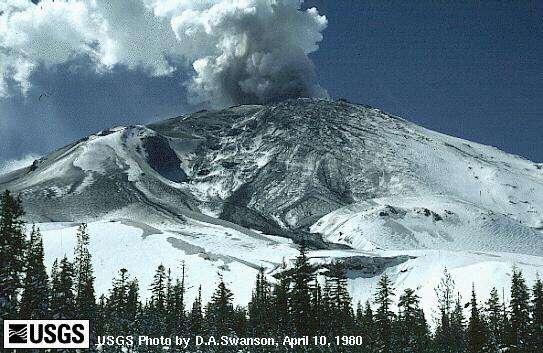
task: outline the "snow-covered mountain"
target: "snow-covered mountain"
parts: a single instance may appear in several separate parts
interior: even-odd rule
[[[433,301],[433,289],[446,265],[457,278],[459,290],[469,292],[472,280],[479,284],[483,298],[491,285],[506,286],[513,262],[524,269],[528,279],[543,271],[543,165],[489,147],[434,132],[374,108],[347,103],[313,99],[299,99],[266,106],[239,106],[219,111],[204,111],[146,126],[119,127],[100,132],[58,150],[20,170],[0,176],[0,188],[20,192],[30,221],[40,223],[45,235],[47,260],[72,252],[76,222],[89,222],[100,290],[105,291],[117,268],[126,267],[140,278],[144,288],[150,280],[154,268],[161,262],[175,269],[181,259],[186,261],[193,284],[213,282],[219,269],[231,281],[240,302],[248,299],[256,270],[263,265],[272,276],[296,255],[294,242],[303,237],[313,244],[312,261],[324,264],[334,258],[343,258],[350,267],[350,286],[356,299],[367,299],[378,275],[386,271],[395,279],[398,289],[416,286],[429,306]]]

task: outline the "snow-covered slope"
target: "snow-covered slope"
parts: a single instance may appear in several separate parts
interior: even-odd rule
[[[296,254],[293,242],[303,236],[316,248],[315,261],[325,262],[336,257],[349,257],[352,265],[351,283],[357,296],[363,299],[378,274],[388,270],[399,285],[431,287],[446,264],[461,277],[476,269],[492,275],[498,281],[505,280],[513,263],[519,263],[531,275],[543,271],[543,165],[478,144],[434,132],[373,108],[348,103],[313,99],[299,99],[266,106],[240,106],[218,111],[204,111],[146,126],[119,127],[97,133],[56,151],[27,167],[0,177],[0,189],[8,188],[22,195],[29,220],[45,226],[48,259],[71,252],[75,227],[66,222],[91,222],[94,251],[102,289],[106,288],[117,267],[128,267],[145,281],[159,262],[172,266],[184,259],[201,281],[211,281],[218,269],[230,274],[241,299],[248,297],[253,274],[260,265],[271,274]]]
[[[181,276],[181,262],[185,261],[188,287],[188,296],[191,300],[196,296],[198,287],[202,284],[204,300],[210,299],[219,272],[234,291],[236,303],[246,304],[249,300],[258,268],[263,266],[273,281],[273,275],[291,267],[297,252],[290,239],[279,237],[262,235],[255,237],[227,228],[199,223],[188,225],[169,224],[163,231],[141,223],[124,220],[90,222],[88,229],[91,235],[90,247],[97,276],[96,283],[98,293],[106,293],[111,286],[111,280],[121,268],[127,269],[129,274],[137,276],[144,298],[149,295],[146,289],[150,287],[153,272],[160,263],[171,269],[173,276]],[[350,292],[356,302],[371,300],[380,274],[387,273],[394,282],[398,294],[407,288],[415,288],[422,299],[422,306],[429,318],[433,316],[436,302],[434,289],[440,281],[446,266],[455,280],[457,288],[467,302],[469,297],[472,283],[476,284],[480,300],[485,302],[492,287],[503,289],[505,295],[509,296],[510,278],[513,264],[520,267],[528,281],[533,281],[538,273],[543,273],[543,257],[509,253],[496,253],[480,251],[452,251],[436,250],[380,251],[366,252],[355,250],[311,250],[308,255],[316,266],[328,263],[333,259],[345,259],[351,268],[348,272]],[[45,241],[45,255],[49,269],[54,259],[67,255],[71,258],[75,244],[77,224],[67,223],[40,223]]]

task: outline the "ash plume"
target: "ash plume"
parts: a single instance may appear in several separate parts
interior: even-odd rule
[[[83,56],[89,58],[97,74],[105,73],[119,64],[134,70],[143,70],[153,76],[167,76],[178,70],[189,71],[190,77],[185,83],[190,101],[218,107],[234,104],[265,103],[295,97],[327,97],[326,91],[318,84],[313,64],[308,55],[316,50],[328,21],[314,8],[302,10],[300,0],[127,0],[123,1],[93,0],[42,1],[6,0],[0,6],[0,96],[20,92],[24,93],[32,86],[32,73],[42,67],[49,68],[66,63]]]

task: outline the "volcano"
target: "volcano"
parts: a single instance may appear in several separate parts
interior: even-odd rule
[[[249,300],[254,274],[263,266],[270,277],[289,267],[297,252],[295,244],[304,239],[311,247],[310,257],[315,264],[324,266],[336,258],[347,264],[350,288],[356,301],[368,299],[380,273],[389,273],[397,288],[418,288],[424,304],[430,307],[435,300],[433,290],[446,266],[457,280],[458,289],[467,297],[473,280],[484,295],[492,286],[507,287],[513,263],[523,269],[528,279],[543,271],[543,165],[490,147],[435,132],[369,106],[319,99],[296,99],[268,105],[243,105],[217,111],[202,111],[148,125],[117,127],[93,134],[36,160],[31,166],[0,176],[0,187],[21,194],[29,222],[37,223],[43,231],[47,261],[72,252],[77,223],[88,222],[98,290],[105,292],[119,267],[127,268],[146,288],[157,265],[162,263],[176,271],[181,260],[187,264],[189,279],[194,285],[214,280],[219,270],[231,284],[240,303]]]

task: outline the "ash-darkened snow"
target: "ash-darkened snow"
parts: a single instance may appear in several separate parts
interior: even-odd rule
[[[441,266],[446,265],[464,275],[471,271],[507,273],[512,263],[521,262],[529,276],[543,270],[543,166],[496,149],[434,132],[370,107],[318,99],[296,99],[268,105],[237,106],[218,111],[204,111],[146,126],[119,127],[97,133],[56,151],[27,167],[0,177],[0,189],[8,188],[22,195],[29,221],[42,222],[50,255],[69,244],[73,226],[62,222],[90,222],[90,231],[96,233],[96,261],[101,261],[106,283],[119,266],[127,266],[137,273],[142,266],[142,281],[153,263],[175,263],[182,257],[198,271],[209,266],[227,271],[244,269],[252,273],[261,265],[271,273],[296,253],[292,241],[304,236],[317,248],[312,254],[314,261],[327,261],[335,257],[347,257],[353,266],[351,284],[355,297],[363,298],[375,275],[387,271],[402,285],[415,287],[424,281],[428,287],[441,275]],[[354,266],[369,262],[377,265],[372,273],[356,270]],[[236,282],[242,289],[251,286]],[[380,262],[371,258],[390,259]]]

